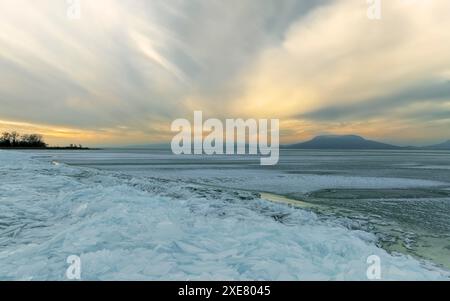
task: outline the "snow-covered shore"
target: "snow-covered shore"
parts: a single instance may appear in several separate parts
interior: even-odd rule
[[[305,280],[366,280],[367,258],[373,254],[381,258],[382,280],[405,280],[448,279],[448,273],[404,255],[392,256],[376,246],[374,236],[366,232],[349,230],[336,223],[319,221],[316,215],[308,211],[262,201],[255,194],[158,179],[158,177],[133,176],[114,172],[74,167],[33,159],[31,154],[6,151],[0,151],[0,279],[25,280],[64,280],[69,255],[81,256],[82,280]]]

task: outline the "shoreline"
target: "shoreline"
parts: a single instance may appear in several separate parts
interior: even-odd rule
[[[0,147],[0,150],[82,150],[86,151],[91,150],[103,150],[100,148],[80,148],[62,147]]]
[[[378,221],[372,221],[371,223],[375,228],[370,230],[361,228],[360,230],[374,234],[379,239],[380,247],[389,253],[392,254],[398,253],[414,257],[419,260],[422,260],[443,269],[450,271],[450,263],[447,259],[447,257],[440,253],[440,249],[432,248],[427,249],[426,246],[428,245],[433,241],[435,245],[441,245],[443,241],[427,232],[416,229],[416,234],[421,236],[416,237],[416,248],[412,250],[409,246],[405,246],[403,241],[398,240],[394,243],[388,243],[383,241],[382,238],[378,236],[379,233],[392,235],[392,237],[398,239],[402,232],[398,232],[399,236],[395,236],[390,230],[389,226],[384,225]],[[344,208],[336,208],[332,206],[327,206],[323,204],[317,204],[302,200],[298,200],[288,196],[271,193],[259,192],[261,199],[274,203],[287,205],[296,208],[313,211],[315,213],[325,217],[325,218],[329,217],[328,213],[333,215],[337,218],[342,217],[357,221],[357,217],[356,217]],[[405,228],[405,234],[407,231]]]

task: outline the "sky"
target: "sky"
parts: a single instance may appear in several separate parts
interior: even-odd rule
[[[298,142],[323,134],[358,134],[367,138],[403,145],[423,145],[450,140],[450,0],[381,0],[380,19],[370,14],[377,0],[306,0],[38,0],[1,0],[0,5],[0,132],[16,130],[23,133],[41,133],[51,145],[81,144],[89,146],[143,144],[169,142],[175,134],[170,131],[171,122],[178,118],[192,119],[194,110],[201,110],[206,118],[279,118],[282,143]]]

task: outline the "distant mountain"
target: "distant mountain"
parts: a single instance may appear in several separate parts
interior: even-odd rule
[[[170,149],[171,147],[170,143],[161,143],[157,144],[146,144],[132,145],[118,146],[114,148],[133,149],[156,149],[163,150]]]
[[[319,136],[309,141],[301,143],[290,145],[284,146],[284,148],[291,149],[378,149],[376,150],[383,149],[404,149],[404,148],[397,146],[392,145],[369,140],[367,140],[362,137],[354,135],[346,135],[342,136],[334,135],[330,135],[326,136]]]
[[[429,146],[424,147],[425,149],[436,150],[450,150],[450,140],[447,141],[443,143]]]

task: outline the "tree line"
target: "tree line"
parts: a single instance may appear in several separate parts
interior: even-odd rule
[[[47,145],[44,141],[42,135],[36,134],[26,134],[22,135],[14,131],[12,132],[7,132],[3,133],[0,137],[0,147],[36,147],[38,148],[47,147]]]

